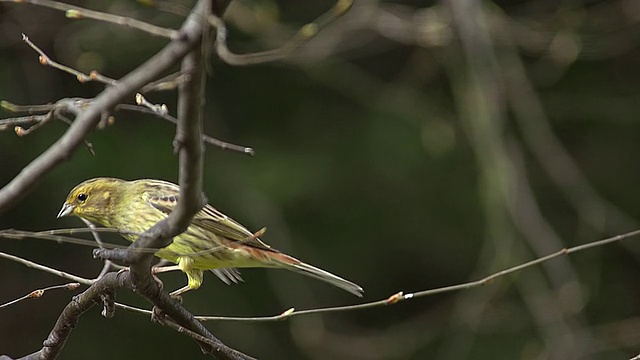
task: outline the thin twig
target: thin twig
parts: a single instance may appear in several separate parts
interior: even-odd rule
[[[109,85],[113,85],[118,84],[116,80],[101,75],[94,71],[87,75],[72,68],[60,64],[52,60],[24,34],[22,34],[24,41],[40,55],[40,63],[44,65],[48,65],[73,75],[81,82],[92,81],[97,81]],[[171,122],[177,125],[177,119],[169,115],[168,109],[165,104],[160,105],[149,102],[141,93],[137,93],[135,98],[137,103],[140,107],[124,104],[119,105],[118,108],[128,110],[149,113]],[[185,75],[181,72],[177,72],[155,82],[147,85],[141,90],[145,91],[164,90],[178,86],[185,81]],[[203,134],[203,139],[205,142],[218,147],[224,150],[229,150],[239,152],[253,156],[255,152],[252,148],[233,144],[225,142]],[[15,112],[20,111],[33,111],[33,106],[20,106],[3,101],[1,106]],[[33,119],[37,126],[33,126],[34,130],[41,126],[52,118],[50,114],[42,115],[43,119]],[[14,129],[19,136],[24,136],[31,132],[31,128],[27,130],[17,127]],[[95,155],[92,145],[85,140],[85,145],[92,156]],[[0,131],[9,124],[11,119],[7,119],[6,124],[0,123]],[[56,106],[44,105],[43,109],[55,110]],[[31,118],[18,118],[23,121],[31,120]],[[140,109],[147,108],[149,112]],[[111,117],[111,122],[106,123],[110,125],[113,121]],[[61,113],[56,115],[61,118]],[[70,125],[72,121],[66,121]]]
[[[100,248],[104,248],[104,244],[100,236],[96,226],[91,222],[83,218],[80,218],[87,226],[91,231],[91,233],[95,240],[98,244]],[[109,260],[104,260],[104,264],[102,269],[96,278],[98,279],[105,275],[115,265]]]
[[[50,112],[46,114],[39,117],[37,122],[32,126],[30,128],[26,129],[20,126],[15,126],[14,130],[16,134],[20,137],[27,136],[27,135],[41,127],[50,121],[54,118],[53,113],[54,112]]]
[[[155,114],[160,115],[158,116],[168,115],[169,111],[167,106],[164,104],[160,105],[149,102],[141,93],[137,93],[135,97],[136,102],[138,106],[142,106],[147,108],[153,112]]]
[[[223,321],[256,322],[281,321],[296,316],[333,312],[337,312],[363,309],[387,305],[392,305],[402,301],[443,293],[456,291],[491,284],[495,279],[553,259],[562,256],[601,246],[640,235],[640,229],[631,232],[573,247],[562,249],[556,252],[540,258],[499,271],[481,279],[461,284],[405,294],[401,291],[385,299],[354,305],[312,309],[296,311],[291,308],[278,315],[271,316],[249,317],[207,316],[195,316],[198,321]],[[79,277],[54,269],[11,255],[0,252],[0,256],[39,270],[47,272],[81,283],[89,285],[96,281]],[[150,315],[151,311],[137,308],[122,304],[116,303],[117,307],[130,311]],[[78,229],[64,229],[67,230],[92,230],[80,228]]]
[[[163,325],[173,329],[180,333],[186,334],[191,337],[197,341],[205,343],[211,346],[216,346],[216,343],[209,339],[176,323],[166,316],[167,315],[161,314],[163,315],[153,317],[154,319]]]
[[[7,307],[24,300],[31,299],[38,299],[42,297],[46,291],[57,289],[76,290],[81,284],[76,282],[77,283],[70,283],[59,285],[51,286],[44,288],[35,290],[21,297],[3,304],[0,304],[0,309]]]
[[[180,72],[176,72],[146,85],[139,91],[142,93],[146,93],[154,91],[159,91],[174,90],[184,81],[186,76]]]
[[[69,243],[83,246],[96,247],[96,243],[94,241],[66,236],[58,234],[70,234],[96,231],[105,232],[111,232],[121,234],[131,234],[140,236],[141,234],[136,232],[117,230],[118,229],[97,228],[93,229],[79,228],[74,228],[70,229],[63,229],[49,230],[37,232],[26,231],[11,229],[0,230],[0,237],[10,239],[18,239],[31,238],[55,241],[59,243]],[[220,245],[203,250],[185,253],[175,252],[170,252],[176,256],[195,256],[211,254],[219,251],[225,247]],[[117,249],[124,250],[129,249],[130,246],[107,243],[103,243],[101,248],[106,249]],[[132,250],[141,253],[154,254],[158,250],[154,248],[146,248],[139,246]],[[245,241],[249,240],[253,237],[248,237]],[[259,232],[265,231],[262,228]]]
[[[314,21],[303,26],[299,30],[292,38],[280,47],[276,49],[266,51],[243,54],[236,54],[230,51],[227,45],[227,35],[228,31],[224,22],[219,16],[211,15],[208,19],[211,25],[216,28],[216,36],[215,49],[218,56],[226,63],[232,65],[241,66],[254,65],[283,59],[291,55],[293,51],[316,36],[321,30],[334,21],[347,13],[353,4],[353,0],[338,0],[330,10],[323,14]]]
[[[101,75],[97,72],[93,71],[88,75],[76,70],[72,68],[61,64],[53,60],[42,50],[36,45],[23,33],[22,36],[22,40],[34,50],[39,54],[39,62],[43,65],[52,67],[75,76],[78,81],[82,83],[89,81],[95,81],[103,83],[107,85],[115,85],[116,80]]]
[[[171,1],[156,0],[152,1],[138,1],[147,6],[152,7],[164,12],[180,16],[185,17],[189,14],[190,9],[178,3],[175,3]]]
[[[60,243],[69,243],[83,246],[96,247],[96,242],[89,240],[76,238],[57,234],[64,233],[68,230],[72,230],[72,233],[76,232],[78,233],[82,232],[81,229],[61,229],[38,232],[25,231],[10,229],[0,230],[0,237],[10,239],[16,239],[18,240],[26,238],[34,238],[54,241]],[[129,246],[114,244],[105,244],[103,245],[108,248],[118,248],[125,249]],[[115,232],[122,233],[111,229],[98,228],[93,231]],[[144,251],[153,252],[158,251],[153,249],[148,249]],[[87,231],[91,231],[89,228]]]
[[[46,112],[54,110],[56,108],[57,104],[24,105],[20,105],[14,104],[6,100],[2,100],[0,103],[1,108],[11,112],[25,112],[30,114]]]
[[[53,119],[58,119],[67,124],[67,125],[71,125],[72,121],[63,115],[61,110],[67,107],[68,103],[67,99],[64,99],[66,103],[61,107],[58,103],[51,105],[37,105],[21,106],[10,103],[6,101],[2,101],[2,107],[14,112],[37,112],[41,109],[48,109],[48,113],[40,115],[32,115],[21,117],[17,117],[2,119],[0,121],[0,132],[12,126],[16,135],[21,137],[26,136],[38,129]],[[95,156],[92,144],[86,140],[84,140],[85,146],[91,155]],[[32,125],[30,128],[26,129],[22,125]]]
[[[0,252],[0,258],[4,258],[18,263],[34,269],[53,274],[54,275],[77,282],[82,284],[89,285],[93,284],[96,281],[94,280],[84,278],[59,270],[46,266],[12,255],[6,253]]]
[[[309,315],[313,314],[359,310],[388,305],[393,305],[401,301],[414,299],[432,295],[461,290],[491,284],[495,279],[553,259],[562,256],[601,246],[640,235],[640,230],[636,230],[631,232],[573,247],[562,249],[556,252],[540,258],[502,270],[478,280],[460,284],[405,294],[402,291],[392,295],[385,299],[354,305],[320,308],[296,311],[293,307],[280,314],[271,316],[247,317],[211,316],[195,316],[195,318],[201,321],[224,321],[247,322],[264,322],[281,321],[296,316]],[[145,314],[150,314],[150,310],[145,310],[124,305],[119,306],[129,311]]]
[[[15,132],[19,137],[24,135],[24,129],[22,125],[32,125],[34,126],[42,122],[46,122],[51,118],[50,113],[42,115],[32,115],[20,117],[16,117],[3,119],[0,120],[0,132],[8,128],[13,127]],[[22,128],[23,130],[17,130],[17,128]]]
[[[103,276],[100,276],[96,279],[90,279],[81,277],[59,270],[36,263],[16,256],[0,252],[0,257],[13,261],[31,268],[55,275],[69,280],[76,281],[73,283],[63,285],[59,285],[59,287],[66,286],[74,286],[71,284],[76,284],[91,285]],[[115,302],[115,306],[131,312],[138,312],[144,314],[151,315],[152,312],[149,310],[138,308],[128,305]],[[44,288],[43,291],[49,290],[49,288]]]
[[[203,134],[202,136],[202,140],[207,143],[220,148],[224,150],[229,150],[243,153],[249,155],[253,156],[255,152],[253,148],[239,145],[232,144]],[[147,107],[125,104],[121,104],[116,107],[117,111],[118,110],[134,111],[156,116],[173,124],[177,124],[177,119],[169,114],[162,114],[147,108]]]
[[[142,31],[155,36],[159,36],[171,39],[175,39],[178,34],[176,30],[161,27],[138,20],[127,17],[115,15],[87,9],[59,2],[47,0],[0,0],[1,2],[27,3],[31,4],[63,11],[65,12],[66,17],[73,19],[78,19],[87,18],[129,27]]]
[[[34,43],[23,33],[22,38],[23,41],[39,54],[39,61],[42,65],[52,67],[75,76],[78,81],[82,83],[90,81],[94,81],[102,83],[106,85],[115,85],[117,80],[105,76],[94,70],[87,74],[86,74],[75,69],[59,63],[50,58],[47,54]],[[156,81],[148,83],[141,89],[141,93],[169,90],[175,89],[180,83],[184,81],[185,75],[180,72],[176,72]]]

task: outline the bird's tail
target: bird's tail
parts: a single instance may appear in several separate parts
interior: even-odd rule
[[[308,276],[318,279],[345,290],[359,297],[363,297],[363,289],[358,285],[331,273],[303,262],[290,256],[278,252],[277,256],[272,255],[272,259],[277,263],[277,267],[284,268]]]

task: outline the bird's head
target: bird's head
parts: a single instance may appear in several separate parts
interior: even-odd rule
[[[57,216],[58,218],[71,215],[77,216],[96,223],[107,225],[110,215],[113,210],[114,201],[118,198],[122,189],[122,185],[126,183],[124,180],[112,178],[96,178],[84,181],[71,190]]]

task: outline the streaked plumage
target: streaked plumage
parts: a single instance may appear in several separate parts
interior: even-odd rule
[[[290,270],[325,281],[361,297],[362,287],[323,270],[312,266],[272,248],[240,224],[218,211],[212,205],[207,205],[192,218],[191,224],[185,232],[175,237],[172,244],[156,252],[157,256],[175,263],[187,276],[189,284],[171,294],[178,295],[201,286],[204,270],[211,270],[227,284],[242,280],[236,268],[249,267],[272,267]],[[159,180],[147,179],[129,181],[113,178],[95,178],[77,185],[69,194],[58,216],[74,215],[109,228],[138,233],[142,233],[159,221],[166,218],[178,201],[179,187],[175,184]],[[121,235],[131,241],[136,241],[137,235]]]

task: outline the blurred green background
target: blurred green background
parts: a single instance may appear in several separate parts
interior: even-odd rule
[[[254,157],[207,147],[204,189],[211,203],[252,230],[268,227],[264,240],[276,248],[362,285],[366,301],[383,299],[398,291],[411,292],[466,282],[561,249],[637,229],[640,216],[640,110],[640,3],[636,1],[386,1],[362,1],[284,62],[236,68],[213,59],[207,92],[205,133],[256,149]],[[628,359],[640,353],[640,239],[630,239],[561,258],[496,280],[491,285],[364,310],[299,317],[276,323],[205,323],[212,332],[230,346],[262,359]],[[104,88],[98,83],[79,84],[72,76],[38,64],[37,55],[20,39],[23,32],[56,61],[86,72],[96,70],[115,79],[125,75],[160,49],[167,42],[131,29],[89,20],[69,20],[60,12],[24,4],[1,3],[0,16],[0,98],[18,104],[43,104],[67,97],[93,97]],[[114,125],[90,135],[96,156],[79,147],[72,158],[45,176],[23,200],[0,217],[0,229],[42,230],[82,226],[78,218],[54,218],[71,187],[91,177],[156,178],[177,182],[177,159],[172,150],[174,126],[153,117],[119,111]],[[240,316],[274,315],[292,307],[302,309],[359,303],[352,295],[315,280],[279,270],[244,269],[245,283],[228,287],[208,273],[202,288],[183,297],[185,306],[196,314]],[[62,359],[203,358],[195,342],[138,314],[118,311],[113,319],[103,319],[97,306],[83,316],[61,355]],[[327,1],[264,1],[233,2],[229,9],[230,48],[240,54],[275,48],[334,4]],[[17,358],[39,349],[61,311],[75,293],[58,290],[0,310],[0,352]],[[0,250],[81,276],[95,277],[103,265],[91,257],[91,248],[36,239],[0,240]],[[21,139],[9,127],[0,132],[0,186],[5,185],[68,128],[57,120]],[[7,260],[0,260],[0,304],[37,289],[67,281]],[[93,1],[77,1],[82,6],[177,28],[183,17],[129,1]],[[146,96],[152,103],[166,103],[175,115],[176,93],[171,91]],[[183,274],[162,274],[166,290],[183,286]],[[134,295],[120,290],[118,301],[148,307]],[[156,2],[179,13],[192,2]],[[108,241],[126,244],[115,235]],[[17,116],[3,110],[1,118]]]

